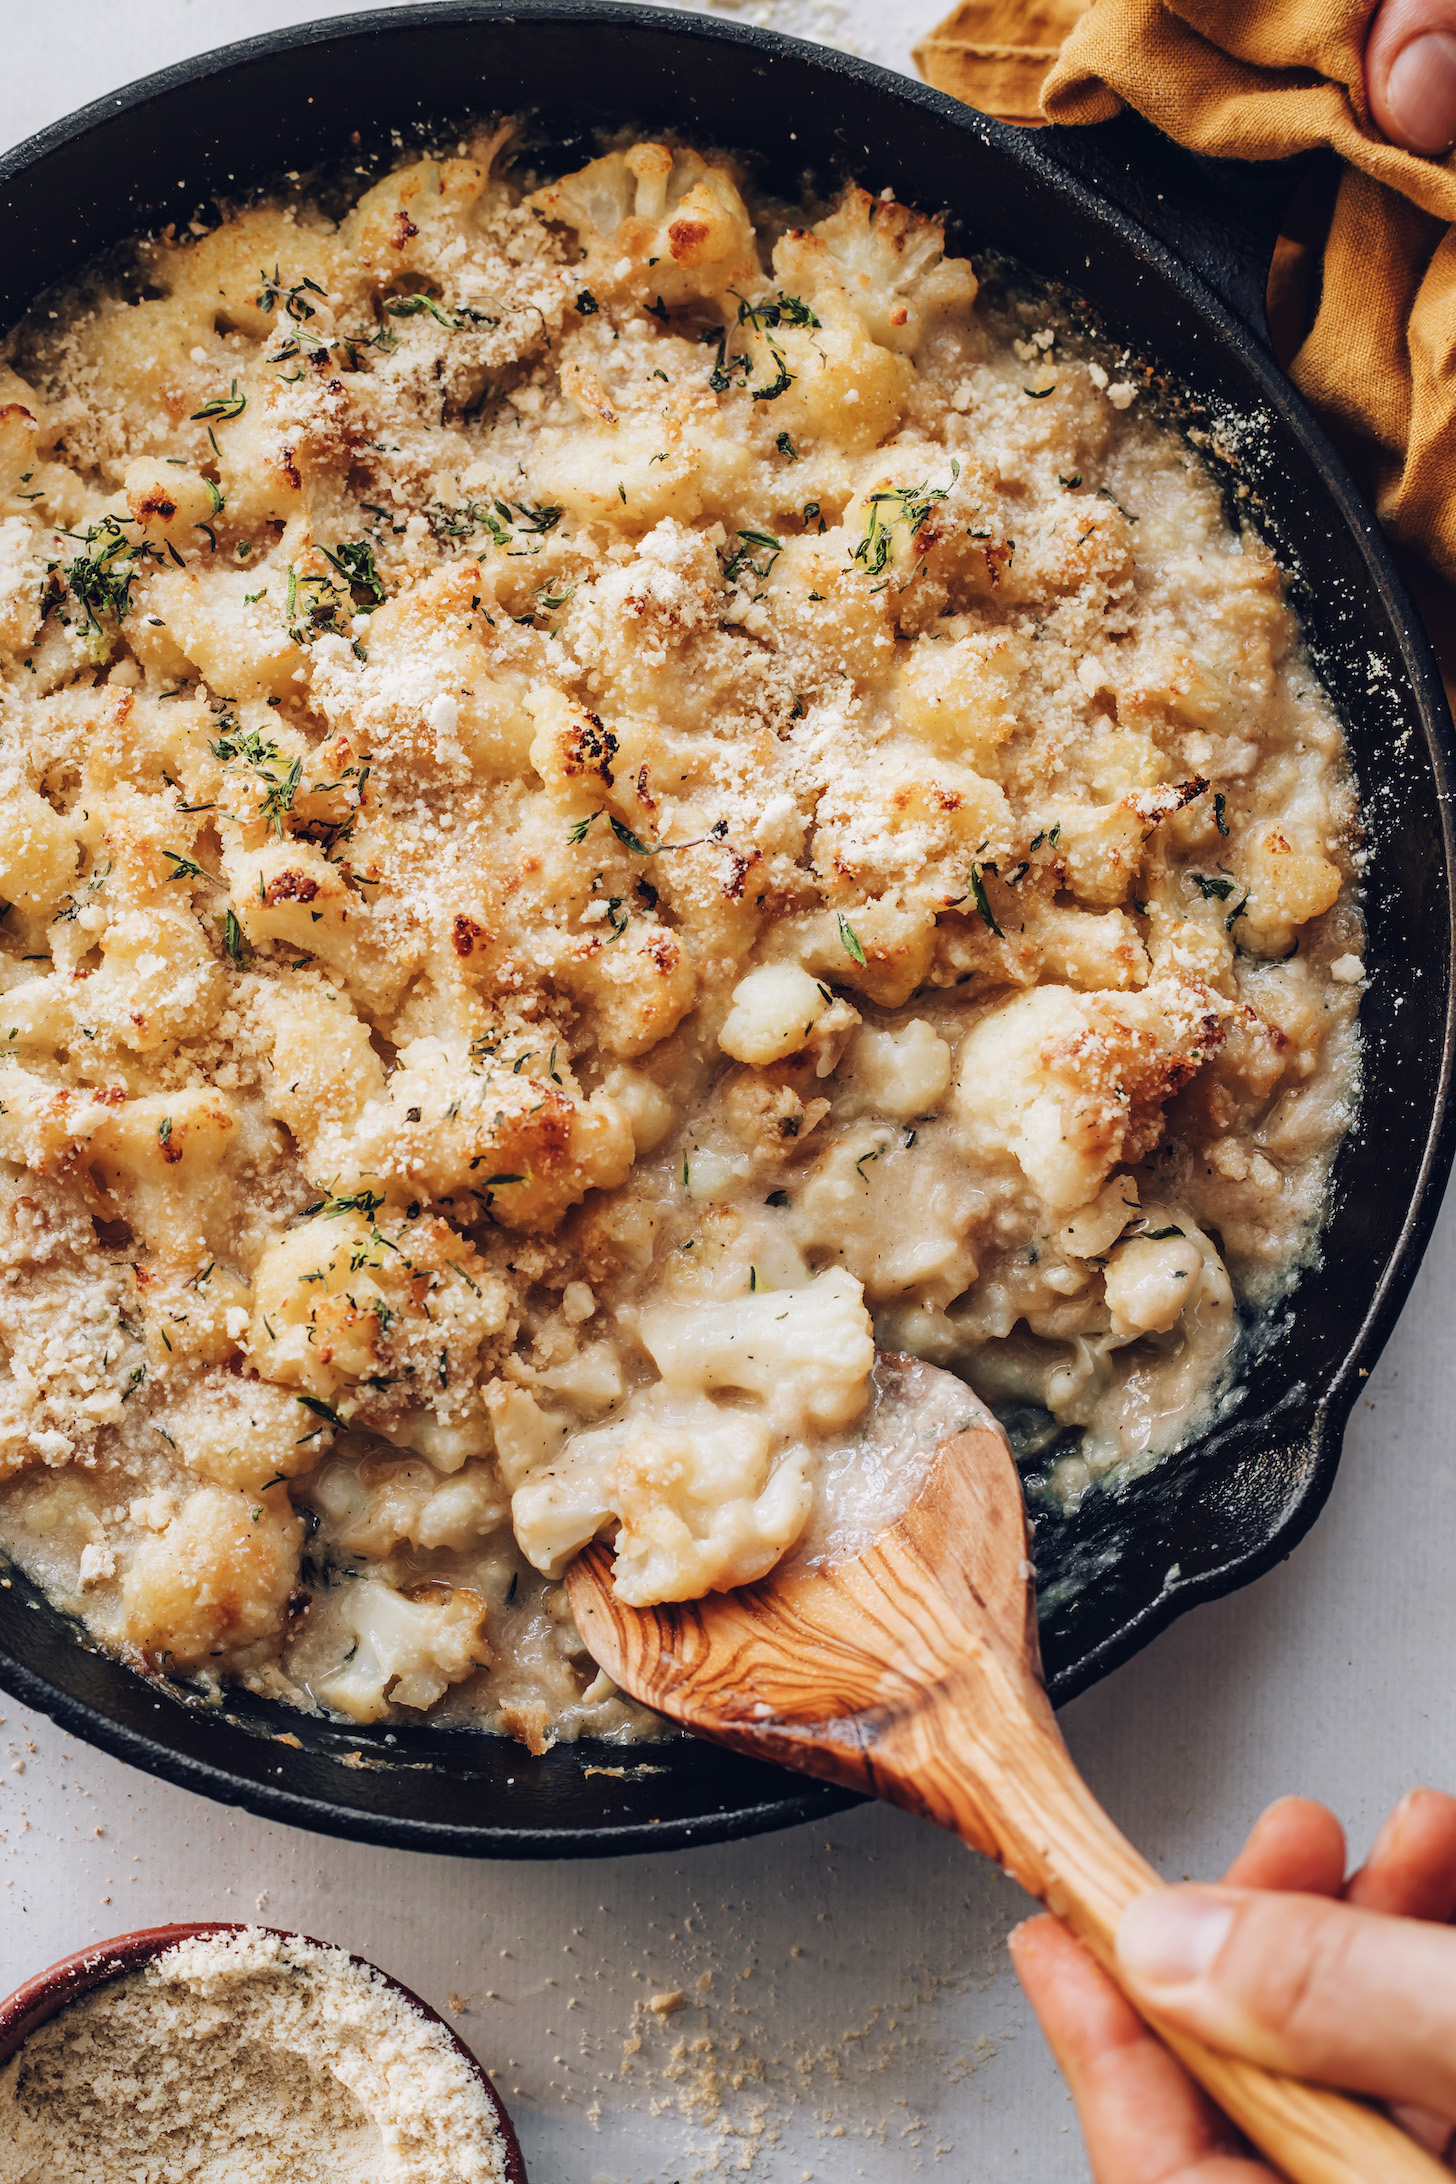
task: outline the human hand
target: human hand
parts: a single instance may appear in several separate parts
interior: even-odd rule
[[[1421,155],[1445,153],[1456,139],[1456,0],[1385,0],[1376,8],[1367,37],[1365,63],[1367,94],[1375,124],[1395,144]]]
[[[1364,1866],[1346,1881],[1344,1832],[1331,1812],[1311,1800],[1285,1797],[1263,1814],[1219,1887],[1188,1886],[1150,1893],[1128,1908],[1117,1935],[1118,1967],[1130,1990],[1174,2028],[1273,2069],[1380,2098],[1420,2142],[1445,2156],[1456,2119],[1456,1931],[1456,1798],[1417,1789],[1386,1820]],[[1275,2172],[1247,2153],[1237,2134],[1059,1921],[1043,1915],[1026,1923],[1011,1936],[1012,1960],[1077,2104],[1095,2184],[1276,2184]]]

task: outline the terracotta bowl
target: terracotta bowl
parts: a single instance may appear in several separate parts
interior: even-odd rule
[[[34,2031],[93,1989],[114,1978],[138,1970],[176,1944],[192,1939],[247,1931],[243,1922],[212,1921],[158,1926],[125,1933],[60,1961],[21,1985],[0,2003],[0,2065],[8,2061]],[[487,2072],[440,2015],[406,1986],[359,1956],[351,1959],[376,1973],[421,2016],[440,2028],[483,2088],[505,2148],[505,2184],[529,2184],[512,2122]],[[288,1936],[290,1929],[264,1928],[265,1932]]]

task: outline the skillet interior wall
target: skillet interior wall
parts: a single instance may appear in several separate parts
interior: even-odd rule
[[[1445,713],[1428,655],[1403,626],[1399,588],[1359,545],[1370,522],[1246,334],[1197,310],[1142,240],[1060,172],[1054,143],[1033,141],[825,50],[791,46],[732,25],[556,1],[513,19],[508,7],[419,5],[387,16],[317,24],[239,49],[224,91],[195,63],[151,80],[138,102],[108,101],[0,163],[0,198],[11,243],[0,276],[0,311],[7,321],[103,247],[289,167],[345,161],[353,135],[436,133],[442,84],[472,110],[533,110],[535,137],[581,155],[603,125],[672,128],[751,153],[762,185],[796,197],[807,167],[824,190],[850,175],[956,218],[958,247],[1004,251],[1042,277],[1085,293],[1105,326],[1158,363],[1212,419],[1254,420],[1238,434],[1238,473],[1294,586],[1318,664],[1346,724],[1373,825],[1365,907],[1374,980],[1364,1011],[1367,1092],[1360,1123],[1339,1156],[1323,1265],[1306,1276],[1249,1378],[1239,1410],[1188,1452],[1119,1496],[1090,1496],[1073,1521],[1041,1527],[1036,1552],[1046,1605],[1042,1640],[1054,1695],[1065,1696],[1133,1650],[1183,1606],[1259,1573],[1311,1522],[1331,1478],[1363,1328],[1368,1367],[1414,1270],[1414,1249],[1388,1274],[1402,1240],[1422,1239],[1434,1206],[1411,1216],[1423,1174],[1445,1168],[1443,1100],[1450,991],[1449,838],[1426,727]],[[424,1729],[385,1738],[272,1716],[259,1702],[207,1720],[82,1649],[54,1610],[32,1607],[19,1580],[0,1594],[0,1646],[21,1669],[6,1681],[93,1738],[201,1788],[212,1787],[290,1819],[444,1849],[593,1850],[634,1847],[780,1824],[842,1800],[694,1745],[658,1751],[668,1775],[602,1784],[584,1778],[590,1748],[560,1749],[537,1763]],[[338,1747],[362,1755],[345,1774],[324,1755]],[[305,1739],[302,1751],[263,1741],[284,1730]]]

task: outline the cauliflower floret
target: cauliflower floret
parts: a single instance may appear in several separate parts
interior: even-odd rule
[[[775,962],[754,969],[734,987],[730,1012],[719,1034],[719,1046],[734,1059],[761,1068],[804,1048],[815,1025],[832,1003],[832,995],[820,982],[795,965]]]
[[[0,791],[0,898],[29,910],[52,911],[76,869],[77,845],[72,829],[50,804],[26,783],[15,780]]]
[[[192,1267],[210,1252],[210,1237],[225,1237],[235,1209],[235,1190],[228,1166],[238,1138],[237,1115],[227,1094],[201,1088],[146,1096],[101,1109],[89,1135],[89,1154],[94,1172],[123,1216],[163,1264]]]
[[[314,1684],[316,1695],[327,1705],[363,1724],[380,1719],[393,1702],[422,1712],[435,1704],[449,1686],[461,1681],[493,1658],[485,1633],[486,1603],[466,1587],[435,1587],[412,1601],[378,1580],[363,1580],[352,1586],[342,1609],[343,1621],[357,1642],[353,1654],[342,1666]]]
[[[851,1082],[867,1107],[890,1120],[903,1121],[933,1113],[949,1086],[952,1062],[951,1049],[930,1024],[917,1017],[896,1030],[862,1030],[853,1050]]]
[[[559,1577],[578,1551],[609,1529],[617,1513],[617,1467],[639,1429],[642,1401],[640,1397],[624,1416],[605,1426],[583,1430],[562,1443],[560,1428],[542,1430],[517,1438],[515,1461],[501,1463],[506,1478],[517,1480],[512,1496],[511,1517],[518,1544],[534,1566],[550,1577]],[[534,1425],[535,1421],[511,1420],[512,1426]],[[538,1410],[523,1390],[514,1392]]]
[[[476,1463],[443,1481],[426,1461],[370,1457],[360,1464],[342,1460],[328,1465],[311,1488],[312,1497],[329,1521],[331,1540],[345,1555],[384,1559],[400,1540],[425,1549],[467,1550],[506,1521],[507,1507],[493,1467]]]
[[[343,646],[324,651],[315,661],[311,695],[332,726],[369,751],[376,778],[412,780],[422,768],[455,780],[475,768],[496,776],[522,772],[533,730],[520,687],[493,673],[487,601],[492,589],[478,560],[467,559],[440,570],[381,607],[370,619],[365,663]]]
[[[806,1285],[691,1309],[664,1305],[640,1314],[639,1335],[662,1375],[661,1385],[639,1393],[611,1423],[569,1436],[559,1453],[533,1464],[514,1489],[511,1518],[527,1558],[549,1575],[558,1576],[579,1549],[620,1519],[616,1585],[621,1596],[635,1606],[753,1582],[772,1566],[803,1529],[812,1499],[805,1436],[851,1424],[864,1408],[875,1352],[860,1284],[836,1267]],[[717,1406],[708,1393],[719,1388],[755,1396],[757,1408]]]
[[[530,1478],[513,1496],[512,1515],[518,1540],[533,1565],[557,1577],[581,1548],[620,1519],[613,1587],[631,1606],[681,1599],[756,1581],[775,1564],[803,1529],[813,1499],[806,1450],[781,1446],[768,1416],[717,1406],[704,1396],[657,1387],[636,1398],[623,1418],[569,1438],[556,1462]]]
[[[303,666],[304,654],[291,637],[276,609],[256,599],[261,579],[251,566],[245,569],[209,570],[206,575],[170,569],[153,577],[146,600],[185,657],[211,685],[236,693],[238,701],[280,699],[289,693],[295,672]]]
[[[127,1640],[172,1668],[186,1670],[276,1636],[283,1623],[286,1603],[297,1579],[303,1525],[280,1486],[255,1494],[209,1485],[192,1494],[160,1535],[142,1542],[122,1582],[123,1626]]]
[[[668,306],[719,295],[758,278],[752,223],[728,168],[709,164],[694,152],[649,142],[609,154],[538,192],[528,203],[544,217],[572,227],[586,250],[585,261],[577,269],[581,287],[597,302],[620,298],[662,299]]]
[[[723,1389],[751,1393],[771,1409],[785,1436],[850,1425],[864,1409],[874,1354],[873,1334],[860,1283],[841,1268],[831,1268],[801,1288],[762,1292],[687,1312],[677,1305],[651,1307],[640,1314],[639,1334],[670,1392],[684,1394]]]
[[[949,756],[962,757],[978,769],[995,763],[995,754],[1016,731],[1018,690],[1026,667],[1027,641],[1013,629],[993,628],[957,638],[924,633],[905,651],[890,697],[897,719],[913,734]]]
[[[337,1177],[347,1163],[347,1137],[368,1102],[386,1098],[386,1077],[368,1029],[339,991],[316,973],[295,973],[292,977],[265,985],[254,1003],[272,1048],[263,1094],[266,1111],[287,1126],[301,1148],[309,1172],[317,1177]]]
[[[931,323],[950,312],[969,313],[979,286],[969,260],[945,258],[943,222],[892,201],[874,197],[860,187],[849,186],[834,211],[806,233],[792,230],[774,250],[774,268],[791,286],[807,286],[817,297],[831,284],[852,302],[868,334],[878,345],[909,355],[915,353]]]
[[[1174,1326],[1193,1299],[1204,1270],[1204,1257],[1197,1244],[1185,1235],[1160,1233],[1156,1236],[1136,1236],[1116,1248],[1105,1273],[1106,1302],[1112,1315],[1112,1335],[1121,1340],[1152,1332],[1165,1333]]]
[[[1289,953],[1298,927],[1332,908],[1341,890],[1341,871],[1324,856],[1294,846],[1285,831],[1276,826],[1266,829],[1252,844],[1244,856],[1247,893],[1241,925],[1241,943],[1271,957]]]
[[[1222,1019],[1228,1007],[1213,990],[1156,981],[1140,993],[1079,993],[1045,985],[990,1010],[969,1033],[961,1049],[955,1097],[963,1143],[972,1157],[994,1166],[1004,1163],[1008,1148],[1050,1212],[1065,1217],[1095,1197],[1113,1165],[1140,1158],[1160,1141],[1163,1105],[1224,1042]]]
[[[243,1380],[228,1372],[207,1375],[157,1421],[187,1467],[214,1484],[258,1493],[265,1485],[309,1471],[318,1460],[320,1443],[309,1430],[313,1421],[305,1417],[292,1396],[265,1382]]]
[[[1140,1194],[1137,1179],[1131,1175],[1119,1174],[1113,1176],[1096,1197],[1078,1210],[1060,1232],[1059,1242],[1068,1255],[1080,1259],[1098,1258],[1109,1251],[1130,1224],[1141,1218]]]
[[[719,1410],[702,1398],[658,1397],[651,1417],[639,1425],[617,1464],[616,1497],[620,1523],[613,1580],[615,1593],[629,1605],[646,1606],[658,1601],[688,1599],[754,1582],[770,1570],[801,1533],[813,1502],[806,1450],[785,1452],[771,1469],[772,1437],[766,1422]]]
[[[343,978],[352,996],[367,1015],[386,1014],[412,976],[418,957],[394,927],[387,948],[373,936],[370,907],[346,874],[311,842],[272,841],[257,849],[229,849],[222,859],[231,891],[230,905],[247,940],[253,947],[280,940],[330,965]]]
[[[263,1377],[330,1403],[347,1419],[369,1400],[368,1383],[398,1384],[414,1377],[422,1388],[468,1379],[478,1368],[483,1347],[507,1326],[512,1294],[502,1279],[489,1272],[471,1245],[439,1217],[404,1218],[381,1212],[376,1201],[366,1214],[354,1201],[334,1201],[269,1247],[255,1272],[255,1304],[248,1336],[250,1356]]]
[[[457,1192],[489,1206],[493,1218],[515,1229],[549,1229],[592,1188],[610,1189],[625,1179],[634,1157],[631,1127],[611,1099],[600,1094],[585,1099],[576,1086],[565,1044],[546,1034],[531,1048],[497,1039],[468,1044],[431,1035],[403,1046],[385,1098],[369,1101],[344,1146],[338,1187],[381,1186],[402,1196],[444,1199]]]
[[[252,1302],[250,1287],[241,1277],[214,1259],[210,1265],[190,1268],[150,1266],[134,1261],[133,1272],[151,1373],[172,1378],[190,1360],[202,1365],[228,1362],[237,1354]],[[283,1467],[274,1465],[259,1474],[260,1480]]]
[[[849,1130],[833,1139],[795,1193],[794,1234],[801,1250],[840,1256],[859,1271],[867,1296],[876,1303],[907,1296],[924,1305],[947,1305],[975,1280],[978,1266],[975,1236],[988,1211],[986,1195],[959,1163],[942,1164],[915,1145],[905,1144],[906,1133],[881,1125]]]
[[[827,866],[874,894],[915,879],[934,885],[941,867],[951,896],[969,892],[971,862],[982,857],[995,861],[1013,839],[1013,820],[1001,788],[952,760],[929,761],[923,752],[910,755],[891,751],[858,769],[849,770],[820,797],[816,813],[816,852]]]

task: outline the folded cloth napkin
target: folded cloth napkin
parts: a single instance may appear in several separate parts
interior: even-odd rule
[[[1096,0],[965,0],[915,53],[923,74],[933,85],[1006,119],[1095,124],[1130,104],[1167,134],[1203,154],[1272,161],[1318,146],[1332,147],[1343,162],[1307,316],[1286,364],[1292,378],[1337,438],[1370,491],[1384,527],[1449,581],[1456,581],[1456,188],[1456,153],[1426,159],[1391,146],[1374,128],[1364,92],[1363,48],[1371,0]]]

